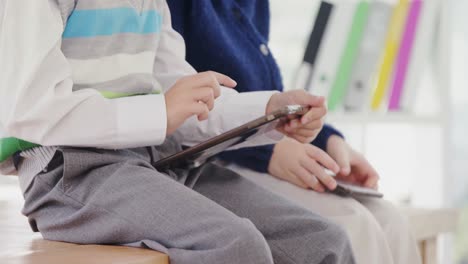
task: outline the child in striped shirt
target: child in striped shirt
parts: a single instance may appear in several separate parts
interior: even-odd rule
[[[157,171],[152,164],[159,159],[180,150],[182,145],[192,145],[288,104],[311,105],[311,110],[299,120],[292,121],[277,131],[304,142],[313,139],[322,126],[322,118],[325,113],[324,100],[299,91],[283,93],[268,91],[239,94],[232,89],[236,84],[230,77],[214,72],[197,73],[185,60],[183,40],[171,27],[169,10],[164,0],[4,0],[0,16],[0,59],[2,66],[0,73],[0,128],[5,136],[0,143],[16,143],[18,147],[13,156],[4,154],[0,164],[3,173],[17,171],[25,200],[23,211],[35,231],[40,231],[46,239],[78,243],[116,244],[152,248],[169,254],[173,263],[354,263],[347,237],[342,230],[329,222],[270,193],[226,169],[209,162],[196,170]],[[276,131],[238,147],[272,143],[278,136]]]

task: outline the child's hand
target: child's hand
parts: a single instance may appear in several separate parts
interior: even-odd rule
[[[214,101],[220,94],[220,86],[221,84],[228,87],[234,87],[238,84],[229,77],[219,73],[210,71],[196,74],[179,79],[165,94],[167,114],[167,134],[170,135],[180,127],[186,119],[194,115],[196,115],[200,121],[208,119],[208,113],[214,108]]]
[[[323,125],[323,117],[326,115],[327,111],[324,97],[314,96],[302,90],[296,90],[287,92],[274,94],[271,98],[267,106],[266,113],[270,113],[287,105],[306,105],[311,107],[308,113],[302,116],[300,120],[295,118],[278,129],[282,133],[303,143],[309,143],[318,135]]]
[[[318,192],[323,192],[326,190],[334,190],[336,187],[336,182],[334,178],[326,173],[324,167],[338,174],[340,168],[334,160],[324,151],[308,143],[302,143],[290,138],[286,137],[275,145],[272,156],[269,163],[268,172],[279,179],[284,180],[306,189],[312,189]]]
[[[333,135],[328,139],[327,146],[327,152],[337,163],[339,165],[340,169],[336,176],[337,179],[369,188],[378,189],[379,174],[367,160],[363,155],[357,152],[345,141],[341,137]]]

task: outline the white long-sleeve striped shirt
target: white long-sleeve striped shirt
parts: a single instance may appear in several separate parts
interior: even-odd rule
[[[18,138],[45,146],[41,151],[32,151],[30,155],[42,155],[44,159],[34,170],[39,170],[50,160],[54,146],[69,146],[117,149],[161,144],[166,137],[167,121],[164,94],[179,78],[196,72],[185,60],[185,48],[183,40],[171,27],[169,10],[164,0],[96,0],[92,1],[78,0],[3,0],[0,12],[0,135]],[[195,117],[189,119],[179,130],[182,134],[186,145],[192,145],[253,119],[264,114],[266,105],[273,92],[259,92],[239,94],[232,89],[223,88],[207,121],[198,122]],[[273,142],[266,137],[250,144],[263,144]],[[140,96],[121,97],[129,94],[145,94]],[[8,161],[1,165],[5,173]]]

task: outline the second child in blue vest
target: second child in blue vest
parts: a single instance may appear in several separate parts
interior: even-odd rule
[[[241,173],[247,173],[251,180],[276,192],[312,211],[327,217],[346,229],[350,237],[357,261],[362,264],[379,263],[383,264],[402,263],[421,263],[418,250],[406,220],[394,206],[384,200],[359,201],[334,197],[328,194],[321,193],[327,188],[331,189],[335,188],[335,181],[323,171],[322,165],[326,167],[338,165],[341,169],[338,178],[369,187],[377,188],[378,175],[366,159],[347,144],[340,133],[330,126],[325,125],[318,136],[311,144],[302,144],[286,138],[275,145],[254,147],[227,152],[222,155],[223,160],[240,165],[234,167]],[[171,9],[173,26],[184,37],[186,44],[186,59],[199,71],[212,69],[232,76],[238,83],[235,89],[241,92],[257,91],[274,89],[280,91],[284,90],[279,68],[268,46],[270,16],[268,0],[170,0],[169,4]],[[266,173],[304,188],[313,189],[319,192],[308,191],[290,186],[272,177],[253,173],[247,169]],[[292,25],[291,30],[300,25]]]

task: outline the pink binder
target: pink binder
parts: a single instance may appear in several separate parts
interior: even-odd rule
[[[422,0],[413,0],[410,5],[406,22],[404,32],[402,38],[399,52],[395,66],[395,73],[389,101],[389,105],[388,107],[390,111],[396,111],[400,109],[400,101],[402,94],[402,90],[406,76],[407,70],[411,55],[411,51],[413,47],[418,22],[422,5]],[[409,89],[413,89],[411,86]]]

